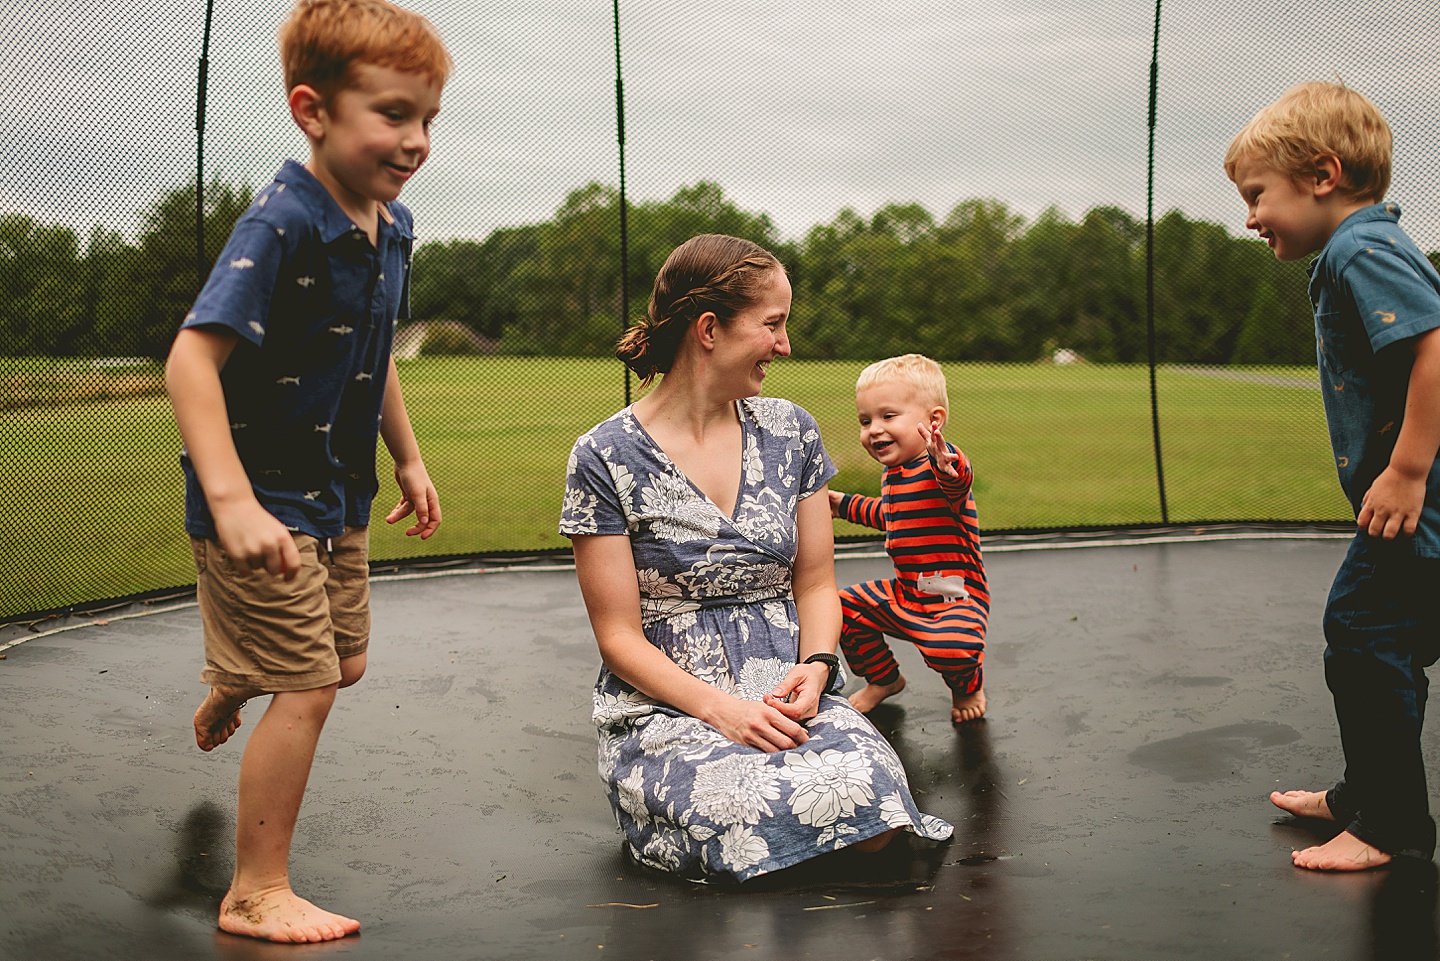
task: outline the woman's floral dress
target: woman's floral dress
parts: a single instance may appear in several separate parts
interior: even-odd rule
[[[785,676],[796,661],[799,631],[790,577],[797,548],[798,501],[822,488],[835,472],[810,414],[786,400],[755,397],[737,402],[744,437],[742,481],[733,517],[728,517],[680,472],[626,408],[578,438],[570,457],[560,533],[629,535],[640,586],[642,625],[648,640],[689,673],[741,698],[759,700]],[[818,715],[806,723],[810,739],[797,749],[769,754],[731,741],[713,727],[643,695],[602,667],[594,692],[594,719],[599,735],[599,772],[634,856],[643,863],[698,880],[719,874],[743,881],[900,827],[933,841],[950,837],[952,825],[917,810],[899,759],[885,738],[841,696],[825,694]]]

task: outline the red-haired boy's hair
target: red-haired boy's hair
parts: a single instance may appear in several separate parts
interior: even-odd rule
[[[353,65],[360,63],[418,73],[443,86],[454,63],[435,28],[425,17],[383,0],[299,0],[280,29],[279,38],[286,91],[302,84],[313,87],[327,100],[351,82]]]

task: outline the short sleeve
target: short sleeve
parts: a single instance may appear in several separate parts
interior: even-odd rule
[[[572,449],[567,468],[566,487],[558,532],[564,536],[628,534],[625,514],[616,487],[616,482],[591,431],[578,439]]]
[[[412,291],[413,245],[412,241],[406,241],[404,253],[403,274],[403,284],[399,302],[397,317],[397,321],[408,321],[412,319],[411,295]]]
[[[1350,294],[1366,330],[1372,349],[1376,352],[1393,343],[1415,337],[1440,326],[1440,293],[1435,278],[1420,265],[1411,263],[1399,250],[1377,244],[1360,249],[1342,270],[1343,283]]]
[[[801,450],[804,461],[802,469],[799,497],[803,499],[821,489],[838,472],[824,447],[816,420],[805,410],[797,405],[795,409],[799,425]]]
[[[273,294],[284,257],[283,235],[272,225],[254,216],[242,218],[236,225],[191,311],[184,319],[182,328],[214,326],[225,327],[258,347],[264,340]]]
[[[415,240],[413,225],[413,216],[407,207],[397,201],[393,201],[387,206],[395,220],[395,225],[399,235],[396,242],[399,246],[401,263],[402,283],[398,304],[397,321],[408,321],[413,318],[411,305]]]

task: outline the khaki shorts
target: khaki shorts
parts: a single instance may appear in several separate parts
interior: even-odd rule
[[[339,659],[366,652],[369,636],[368,528],[347,528],[343,536],[323,541],[301,533],[292,535],[301,557],[300,570],[291,582],[263,570],[242,573],[216,541],[191,537],[197,573],[197,591],[203,626],[206,664],[199,679],[208,685],[265,692],[311,690],[340,681]]]

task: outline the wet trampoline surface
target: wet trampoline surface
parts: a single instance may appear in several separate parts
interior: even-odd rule
[[[737,889],[682,883],[628,864],[596,774],[589,694],[599,662],[572,571],[528,570],[376,583],[369,674],[339,697],[322,740],[295,839],[291,876],[299,893],[364,921],[360,936],[322,945],[274,946],[217,932],[214,917],[232,865],[235,778],[246,732],[208,756],[195,748],[190,719],[201,698],[199,616],[192,606],[38,637],[19,626],[0,628],[0,646],[22,638],[0,666],[0,959],[654,959],[1304,959],[1435,958],[1436,875],[1430,865],[1336,877],[1292,869],[1287,853],[1317,836],[1269,806],[1269,790],[1328,785],[1343,762],[1321,666],[1320,609],[1345,541],[1272,539],[988,553],[995,603],[987,653],[988,718],[959,728],[949,723],[946,691],[907,645],[895,645],[910,687],[872,715],[902,756],[921,807],[956,824],[953,842],[925,851],[901,844],[874,858],[829,858]],[[842,558],[836,569],[842,583],[888,574],[885,558]],[[1440,760],[1432,735],[1425,748],[1433,784]]]

